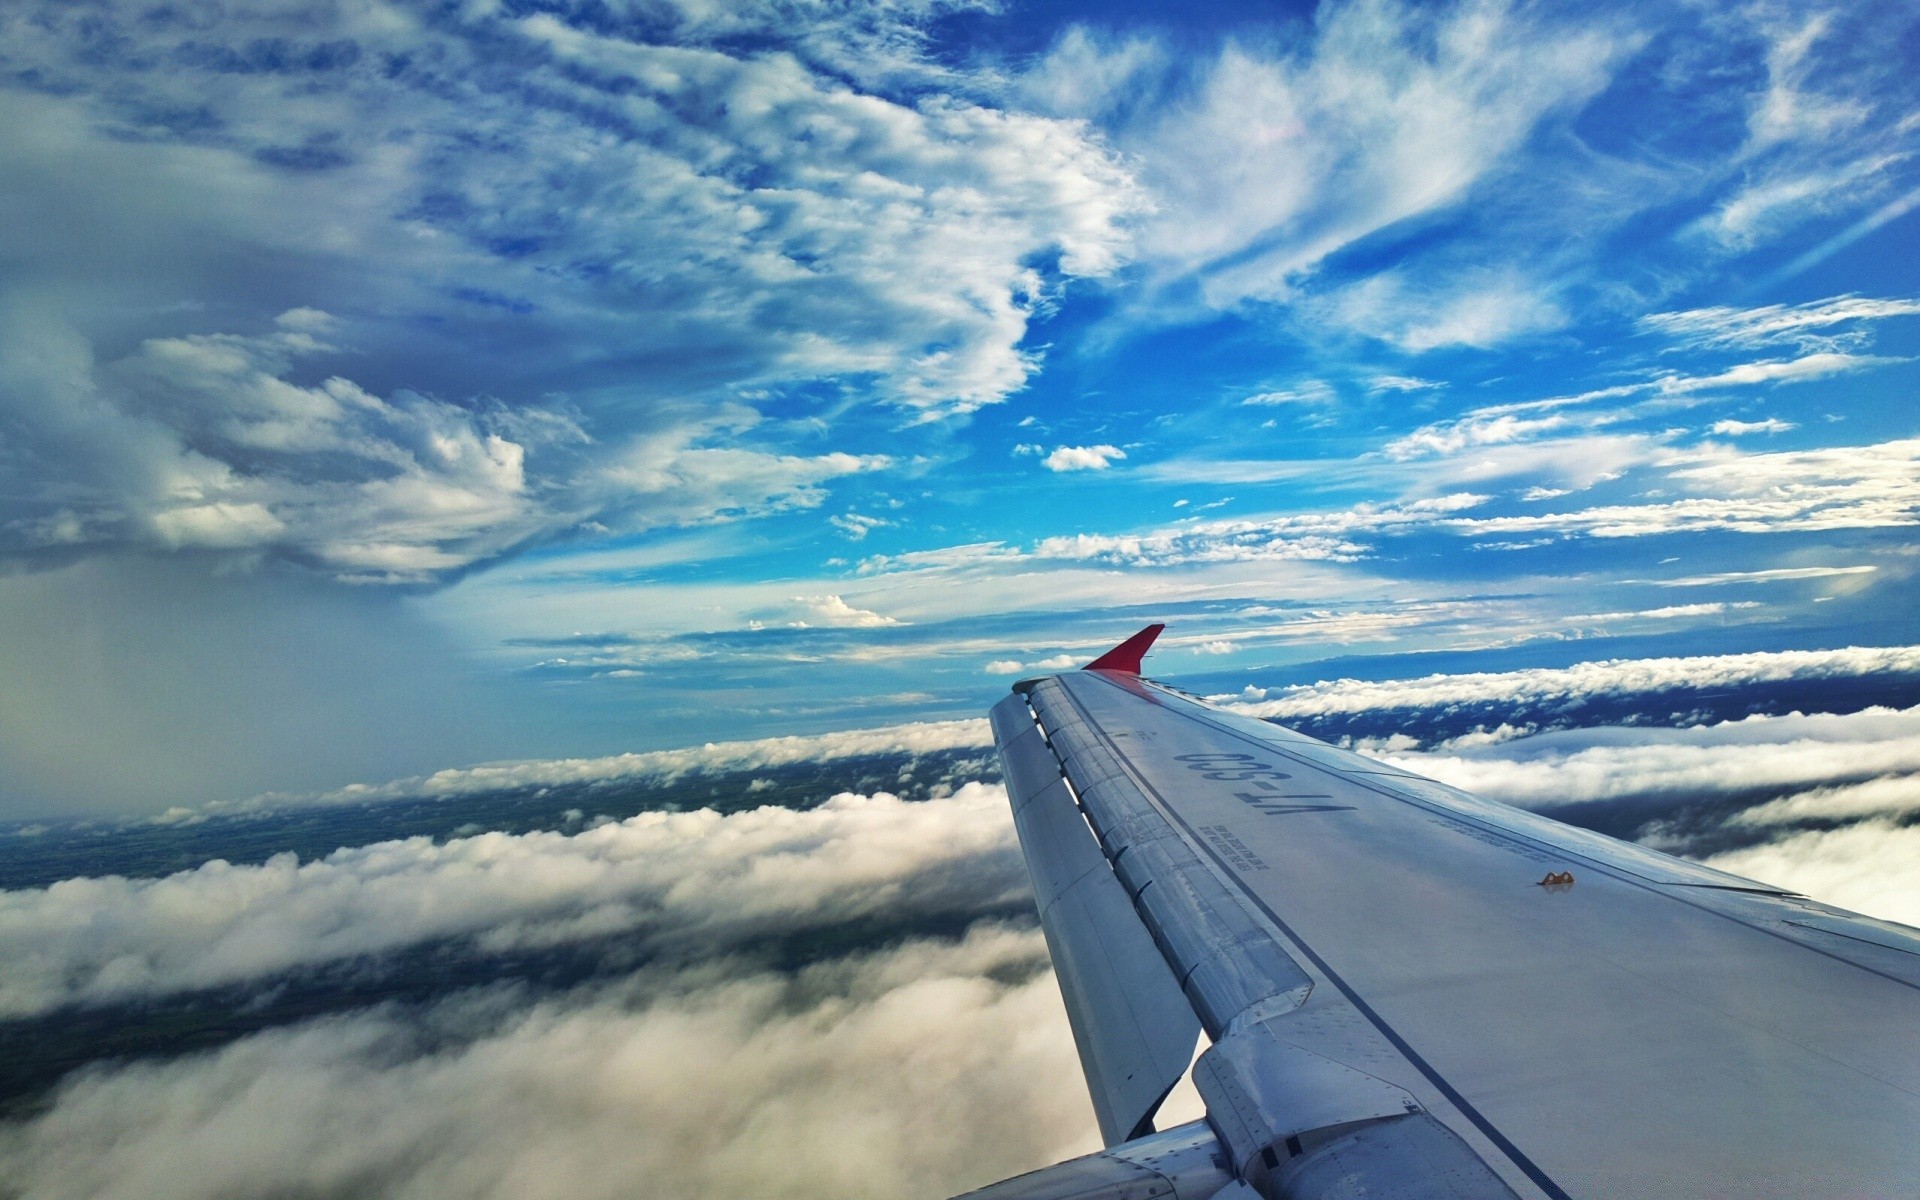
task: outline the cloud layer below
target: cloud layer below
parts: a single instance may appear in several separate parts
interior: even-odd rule
[[[484,834],[437,843],[425,837],[350,848],[304,864],[288,853],[255,867],[217,861],[160,879],[74,878],[40,889],[0,892],[0,940],[11,948],[0,978],[0,1017],[26,1017],[72,1004],[96,1004],[264,982],[280,974],[387,954],[427,943],[453,942],[485,955],[620,936],[640,939],[650,952],[700,957],[753,938],[879,918],[979,914],[1015,904],[1028,889],[1001,788],[972,782],[947,799],[908,803],[888,795],[840,795],[809,811],[768,807],[737,814],[652,812],[578,833]]]
[[[211,1055],[87,1075],[67,1085],[46,1117],[0,1128],[0,1173],[21,1200],[175,1200],[222,1195],[355,1195],[414,1200],[749,1196],[935,1198],[1098,1146],[1075,1055],[1039,934],[986,924],[956,942],[911,942],[890,950],[821,964],[792,976],[732,971],[724,964],[531,1002],[510,990],[457,996],[416,1014],[382,1009],[249,1037]]]

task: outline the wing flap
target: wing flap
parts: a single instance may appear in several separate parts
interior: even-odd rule
[[[1020,1176],[967,1194],[957,1200],[1203,1200],[1221,1194],[1233,1182],[1215,1135],[1206,1122],[1199,1121]]]
[[[1187,1069],[1201,1027],[1198,1020],[1105,858],[1022,696],[1010,696],[993,710],[993,721],[1022,850],[1033,884],[1043,928],[1104,1142],[1112,1146],[1145,1132],[1162,1099]]]
[[[1258,1005],[1268,1015],[1285,1005],[1281,998],[1304,999],[1312,983],[1242,897],[1228,890],[1183,836],[1171,826],[1126,773],[1117,756],[1106,749],[1057,679],[1048,679],[1031,688],[1028,696],[1050,743],[1076,788],[1080,788],[1079,764],[1113,764],[1114,770],[1081,790],[1081,802],[1093,827],[1101,833],[1114,868],[1211,1037],[1220,1038],[1237,1015]]]

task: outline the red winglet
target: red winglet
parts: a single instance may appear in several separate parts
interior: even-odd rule
[[[1136,675],[1141,673],[1143,657],[1164,628],[1164,624],[1157,623],[1148,626],[1082,668],[1088,670],[1111,670]]]

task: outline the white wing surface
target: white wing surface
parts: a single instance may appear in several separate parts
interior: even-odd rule
[[[1136,674],[1154,628],[1084,670],[1023,683],[992,712],[1019,832],[1108,1151],[985,1189],[980,1197],[1639,1197],[1920,1195],[1920,933],[1514,809],[1259,721],[1234,716]],[[1185,1065],[1197,1024],[1212,1042],[1194,1068],[1206,1121],[1150,1136],[1152,1112]]]

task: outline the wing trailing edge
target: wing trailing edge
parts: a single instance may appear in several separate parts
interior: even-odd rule
[[[1154,1111],[1188,1067],[1200,1032],[1199,1022],[1084,821],[1073,792],[1023,696],[1012,695],[993,708],[991,716],[1019,836],[1048,945],[1104,1141],[1110,1147],[1151,1131]]]

